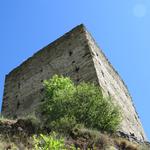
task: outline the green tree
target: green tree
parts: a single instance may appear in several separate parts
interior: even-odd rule
[[[45,118],[43,122],[53,130],[57,130],[58,131],[63,132],[68,132],[77,124],[83,124],[85,127],[90,128],[94,128],[100,130],[112,132],[116,130],[121,121],[121,117],[119,107],[114,105],[111,98],[110,97],[106,98],[103,97],[102,93],[101,88],[89,83],[82,83],[78,85],[74,85],[74,83],[67,77],[60,76],[54,75],[51,79],[47,80],[44,82],[45,92],[45,97],[44,101],[41,106],[42,110],[43,117]]]

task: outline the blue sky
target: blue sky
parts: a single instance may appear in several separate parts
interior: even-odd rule
[[[106,0],[40,0],[12,0],[0,0],[0,102],[2,98],[5,74],[6,74],[38,50],[56,39],[75,26],[83,22],[96,40],[98,44],[102,49],[113,65],[122,77],[129,89],[132,96],[146,133],[149,138],[150,136],[150,130],[149,126],[150,122],[149,118],[150,110],[150,68],[150,41],[149,43],[150,35],[150,0],[112,0],[114,1]]]

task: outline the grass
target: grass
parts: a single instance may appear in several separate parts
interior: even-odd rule
[[[74,127],[71,132],[70,135],[66,134],[63,135],[64,143],[65,141],[66,150],[72,150],[73,148],[71,149],[72,145],[74,145],[74,148],[78,148],[78,150],[82,150],[84,148],[96,150],[98,149],[103,150],[115,150],[113,149],[117,148],[120,150],[149,150],[150,148],[147,144],[142,144],[140,145],[134,142],[131,142],[123,138],[122,138],[115,136],[110,135],[107,133],[102,133],[96,130],[92,129],[88,129],[81,125],[77,125],[79,126]],[[35,150],[34,145],[34,139],[33,137],[40,134],[41,133],[36,132],[31,134],[25,133],[28,132],[28,126],[33,125],[32,128],[37,128],[38,125],[39,127],[39,123],[37,119],[33,117],[29,116],[27,118],[21,119],[21,118],[18,120],[24,120],[21,122],[19,124],[17,120],[9,120],[2,117],[1,116],[0,122],[0,150],[8,150],[6,149],[15,150],[19,150],[17,149],[26,150]],[[7,130],[7,126],[13,129],[8,132],[1,132],[3,130]],[[41,132],[44,136],[48,137],[51,135],[48,135],[44,134],[47,132],[41,130]],[[18,131],[19,127],[23,129]],[[48,142],[51,142],[51,139],[48,139]],[[58,134],[58,137],[60,137],[60,134]]]
[[[132,142],[130,142],[126,140],[121,138],[118,138],[114,140],[114,142],[118,149],[125,150],[141,150],[137,147],[139,147],[139,145]]]

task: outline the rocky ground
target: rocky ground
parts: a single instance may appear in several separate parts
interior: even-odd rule
[[[83,150],[93,149],[94,150],[150,150],[150,144],[147,142],[143,142],[137,141],[137,140],[122,133],[121,133],[114,135],[109,135],[105,133],[101,133],[96,131],[85,129],[81,129],[75,128],[70,134],[70,135],[65,137],[65,140],[66,146],[69,150],[70,145],[75,145],[73,146],[77,148]],[[33,150],[34,146],[33,135],[37,135],[40,133],[46,134],[47,133],[51,131],[47,129],[42,129],[36,124],[38,123],[34,121],[29,119],[9,120],[5,119],[1,119],[0,122],[0,150]]]

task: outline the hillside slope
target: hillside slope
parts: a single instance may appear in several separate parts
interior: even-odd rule
[[[99,133],[101,132],[85,129],[81,129],[75,128],[69,136],[64,136],[66,149],[71,149],[73,150],[72,145],[74,146],[74,149],[79,148],[77,149],[85,150],[89,149],[98,150],[150,150],[150,144],[147,142],[143,143],[139,141],[134,140],[132,137],[128,137],[120,133],[121,134],[115,134],[111,135],[104,133]],[[38,123],[31,119],[23,119],[15,120],[1,119],[0,122],[0,150],[33,150],[35,149],[34,144],[35,146],[35,142],[33,138],[33,135],[39,135],[40,133],[45,134],[50,133],[50,130],[46,129],[41,129]]]

